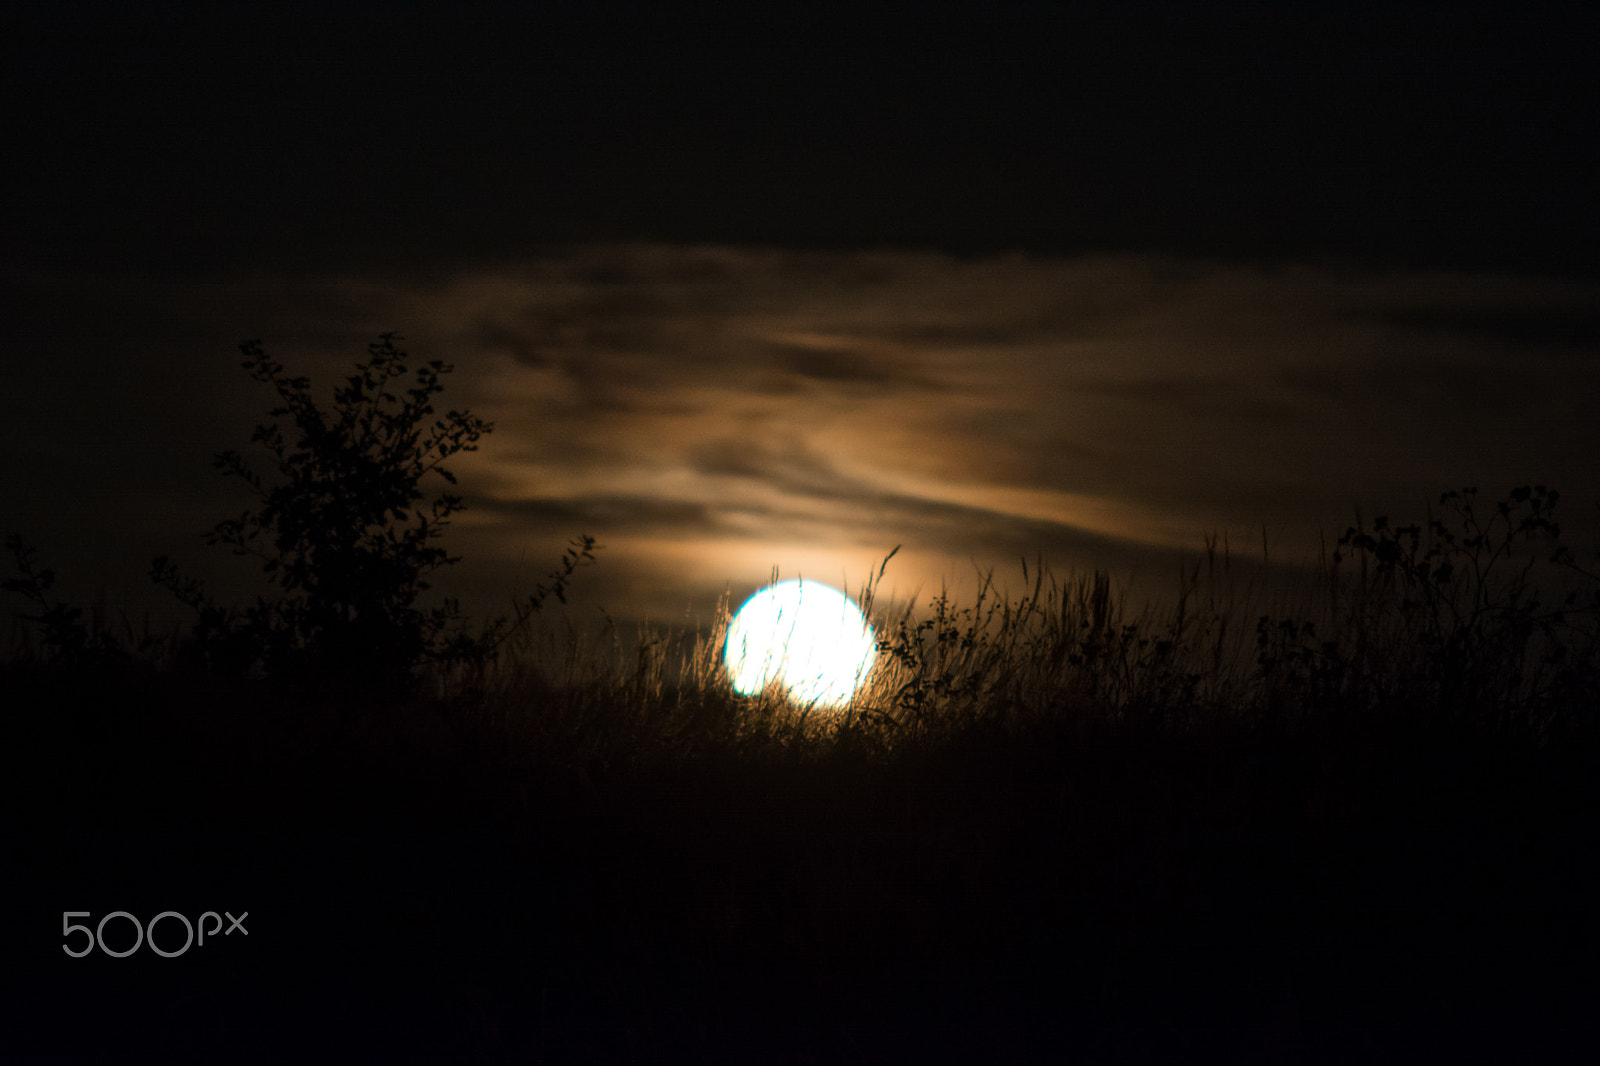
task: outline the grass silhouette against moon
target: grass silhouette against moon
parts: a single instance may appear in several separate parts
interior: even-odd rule
[[[867,678],[876,659],[875,634],[858,607],[838,590],[819,582],[794,579],[763,588],[744,602],[729,623],[724,660],[735,690],[742,695],[755,695],[773,681],[780,684],[790,699],[800,704],[831,708],[847,703]]]

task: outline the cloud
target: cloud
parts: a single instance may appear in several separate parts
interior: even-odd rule
[[[261,412],[259,390],[238,373],[232,343],[256,335],[295,371],[327,384],[348,371],[377,331],[398,328],[413,354],[456,364],[447,399],[497,423],[481,450],[454,463],[473,509],[462,516],[460,551],[514,560],[533,536],[557,543],[582,530],[617,545],[614,566],[634,595],[735,567],[753,573],[800,555],[814,568],[830,553],[872,554],[902,542],[919,565],[1053,550],[1084,560],[1149,558],[1217,530],[1257,531],[1262,524],[1303,545],[1349,518],[1352,503],[1412,507],[1446,489],[1476,483],[1490,492],[1529,480],[1576,488],[1600,483],[1591,434],[1600,379],[1600,285],[1501,276],[1361,273],[1122,256],[1052,259],[1017,255],[968,259],[933,253],[623,245],[547,250],[524,261],[407,280],[343,276],[172,283],[84,278],[51,283],[113,309],[137,306],[154,324],[131,361],[110,365],[98,422],[64,428],[57,450],[81,465],[86,455],[136,456],[130,434],[174,448],[172,409],[198,413],[183,433],[200,479],[212,450],[242,444],[252,422],[240,421],[225,439],[198,438]],[[98,364],[84,356],[70,381],[61,357],[105,341],[65,327],[48,334],[31,318],[32,336],[7,342],[30,360],[31,426],[73,417],[67,401]],[[166,499],[174,489],[142,475],[132,459],[117,471],[130,498]],[[11,473],[12,488],[38,494],[40,477]],[[30,455],[51,447],[30,436]]]
[[[542,527],[560,529],[605,529],[619,535],[658,534],[685,535],[707,535],[720,532],[721,525],[712,509],[701,502],[646,496],[616,494],[606,495],[595,494],[563,499],[535,498],[512,500],[477,498],[472,501],[473,508],[498,520],[536,524]]]
[[[1534,352],[1550,349],[1594,352],[1600,349],[1600,313],[1589,307],[1558,305],[1522,307],[1514,306],[1497,307],[1393,308],[1369,312],[1365,320],[1425,335],[1443,335],[1492,341]]]

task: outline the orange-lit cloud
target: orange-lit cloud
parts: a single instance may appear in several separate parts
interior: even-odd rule
[[[842,552],[908,540],[946,559],[1010,557],[1032,544],[1081,556],[1109,548],[1197,546],[1209,531],[1270,527],[1305,551],[1320,526],[1348,519],[1353,502],[1420,500],[1461,480],[1494,485],[1594,469],[1578,446],[1579,407],[1564,381],[1595,381],[1596,320],[1580,311],[1589,289],[1510,279],[1439,276],[1367,277],[1301,268],[1266,270],[1140,258],[960,260],[940,255],[627,248],[588,249],[538,262],[520,274],[463,278],[415,297],[434,344],[478,362],[476,401],[496,413],[500,436],[474,469],[494,510],[539,500],[569,521],[724,545],[711,556],[764,572],[801,544]],[[1565,324],[1553,336],[1537,333],[1547,313]]]
[[[237,369],[231,342],[255,335],[295,370],[331,384],[379,330],[399,329],[414,355],[456,363],[448,399],[496,422],[481,450],[454,463],[472,508],[458,520],[458,547],[485,588],[502,589],[508,567],[533,582],[571,534],[593,532],[608,549],[588,580],[616,615],[680,610],[729,584],[746,591],[776,567],[857,581],[895,544],[907,545],[891,571],[909,588],[977,560],[1007,564],[1038,551],[1072,565],[1148,565],[1221,529],[1258,542],[1262,525],[1293,555],[1349,520],[1353,503],[1409,510],[1444,489],[1477,483],[1490,493],[1533,479],[1580,491],[1600,483],[1592,435],[1600,384],[1600,294],[1592,284],[1434,274],[1372,276],[1306,267],[1254,268],[1143,257],[958,259],[937,254],[620,246],[549,252],[524,263],[419,280],[333,277],[286,282],[140,283],[145,312],[189,323],[162,355],[117,369],[123,429],[167,442],[169,482],[183,453],[203,483],[210,451],[243,443],[263,398]],[[68,454],[108,431],[102,424],[57,443]],[[181,489],[140,485],[145,498]]]

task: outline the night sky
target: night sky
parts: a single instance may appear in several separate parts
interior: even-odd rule
[[[241,590],[243,572],[198,535],[246,500],[209,467],[214,451],[245,446],[269,399],[237,366],[246,339],[329,389],[380,331],[398,330],[412,355],[456,365],[446,398],[497,423],[480,452],[455,462],[468,503],[449,540],[468,560],[444,581],[485,612],[539,578],[580,531],[605,545],[578,607],[669,621],[760,585],[773,568],[854,586],[897,543],[890,579],[904,591],[1040,552],[1063,568],[1100,565],[1162,576],[1213,531],[1299,560],[1365,509],[1414,516],[1438,492],[1473,484],[1492,497],[1527,481],[1560,487],[1573,540],[1596,542],[1600,434],[1600,16],[1574,5],[1095,5],[765,5],[738,13],[703,5],[415,5],[13,5],[0,20],[4,57],[0,528],[35,542],[70,594],[106,593],[135,612],[166,606],[143,575],[156,553]]]

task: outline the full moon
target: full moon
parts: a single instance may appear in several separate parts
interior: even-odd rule
[[[858,606],[837,589],[814,581],[790,580],[767,587],[745,600],[730,623],[725,648],[725,659],[734,689],[744,695],[758,694],[771,680],[778,680],[795,702],[830,707],[846,704],[869,673],[876,658],[875,636]]]

